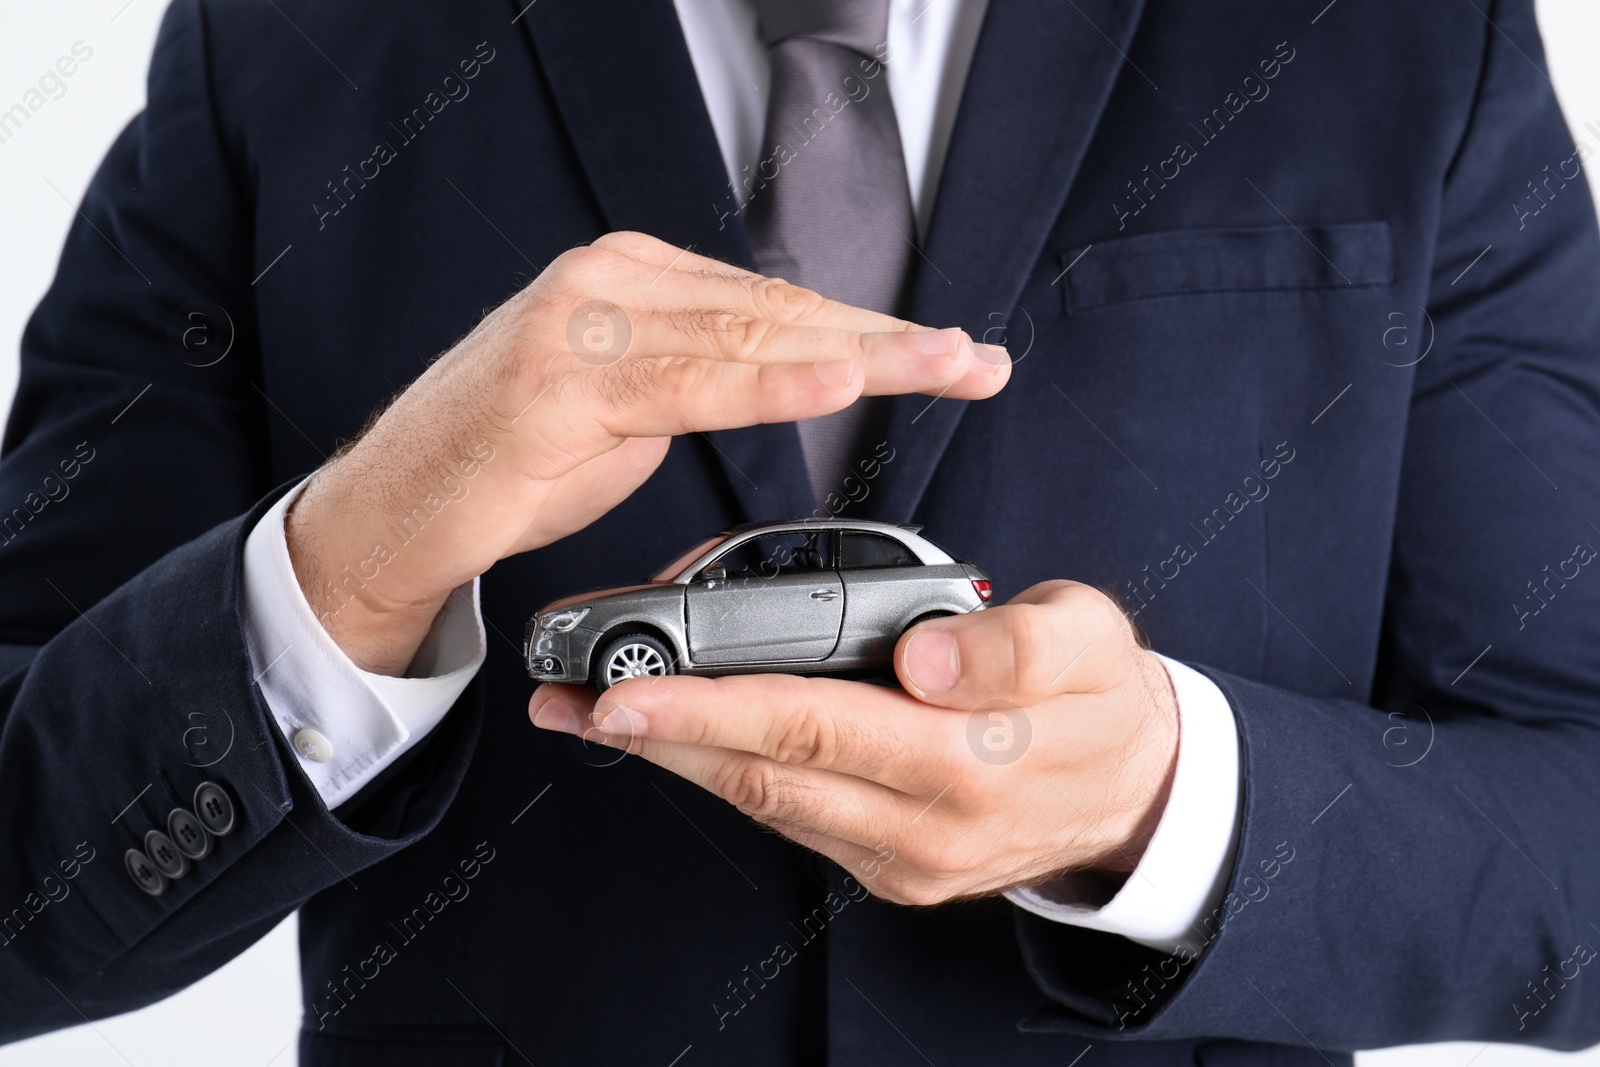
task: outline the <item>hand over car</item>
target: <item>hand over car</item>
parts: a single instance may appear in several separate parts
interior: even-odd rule
[[[864,394],[923,393],[970,399],[990,397],[1006,383],[1010,366],[1002,348],[975,345],[960,330],[933,330],[822,298],[814,292],[717,262],[638,233],[616,233],[564,254],[431,366],[355,441],[315,474],[289,512],[286,528],[291,560],[305,596],[329,633],[359,667],[396,675],[407,668],[449,593],[505,557],[536,548],[582,529],[630,495],[661,464],[673,435],[809,418],[840,410]],[[392,548],[393,530],[422,526],[401,548]],[[464,486],[471,485],[440,507],[440,485]],[[591,346],[592,330],[606,339]]]

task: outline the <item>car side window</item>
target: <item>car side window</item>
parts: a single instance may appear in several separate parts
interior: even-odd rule
[[[769,578],[784,574],[793,574],[832,569],[833,536],[829,531],[808,531],[791,531],[752,538],[722,554],[713,562],[723,564],[727,569],[728,578]]]
[[[840,537],[840,568],[859,569],[910,566],[918,565],[919,561],[905,546],[891,538],[879,534],[847,532]]]

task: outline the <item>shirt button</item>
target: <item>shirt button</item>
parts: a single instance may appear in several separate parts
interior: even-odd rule
[[[137,849],[129,849],[125,854],[125,866],[130,876],[138,887],[151,896],[160,896],[167,888],[167,880],[156,868],[145,853]]]
[[[325,763],[332,756],[332,747],[326,736],[314,729],[305,726],[296,732],[293,739],[293,745],[303,759],[316,763]]]
[[[212,835],[219,838],[231,833],[235,825],[235,811],[232,799],[223,787],[213,782],[203,782],[197,789],[194,798],[194,811],[199,820]]]

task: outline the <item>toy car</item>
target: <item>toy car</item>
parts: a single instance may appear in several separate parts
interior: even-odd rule
[[[647,583],[568,597],[549,604],[529,620],[523,650],[530,675],[541,682],[591,683],[602,690],[627,678],[668,674],[710,675],[763,672],[816,673],[887,667],[900,634],[921,620],[984,609],[992,594],[992,580],[976,566],[956,560],[918,533],[921,527],[836,519],[807,520],[739,526],[695,546]]]

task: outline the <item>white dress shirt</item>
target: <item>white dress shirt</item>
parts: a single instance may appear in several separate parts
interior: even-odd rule
[[[244,563],[246,637],[262,696],[330,809],[345,800],[441,721],[484,660],[485,642],[476,581],[450,598],[404,679],[373,674],[357,668],[328,636],[303,596],[288,556],[283,518],[299,486],[264,515],[247,539]],[[1083,902],[1071,877],[1005,894],[1015,905],[1055,921],[1114,933],[1163,951],[1203,948],[1200,920],[1220,905],[1237,846],[1240,776],[1237,728],[1228,701],[1209,678],[1163,657],[1177,695],[1181,741],[1170,799],[1147,850],[1125,885],[1103,907]],[[887,67],[919,233],[925,234],[986,0],[891,0]],[[750,0],[675,0],[689,51],[733,189],[740,189],[739,174],[759,160],[770,77],[768,56],[757,35]]]
[[[457,589],[441,610],[405,677],[386,676],[361,670],[329,636],[303,594],[289,557],[284,520],[288,509],[303,487],[303,481],[264,514],[247,538],[243,560],[245,632],[253,669],[265,703],[300,757],[300,765],[330,809],[343,802],[441,721],[485,660],[486,642],[479,606],[477,581]]]

